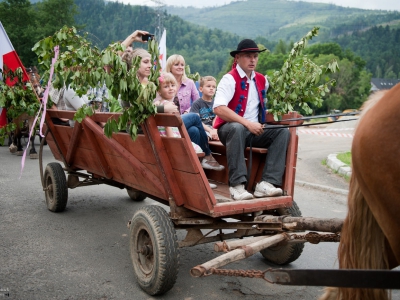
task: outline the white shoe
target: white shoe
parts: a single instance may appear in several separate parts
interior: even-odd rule
[[[265,181],[259,182],[256,186],[254,194],[255,197],[265,197],[280,196],[283,194],[282,189],[274,187],[273,185]]]
[[[229,187],[230,194],[232,199],[237,200],[246,200],[253,199],[253,195],[250,193],[245,189],[243,184],[233,187]]]
[[[212,189],[216,189],[217,187],[217,185],[212,183],[209,183],[210,188]]]
[[[225,168],[224,166],[219,164],[218,162],[214,160],[215,161],[209,161],[208,159],[204,158],[203,159],[201,162],[202,167],[205,169],[220,171],[224,170]],[[215,164],[216,166],[211,165],[209,162],[211,162]]]

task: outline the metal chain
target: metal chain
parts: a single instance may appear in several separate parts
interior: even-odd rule
[[[327,242],[340,242],[340,234],[338,233],[330,234],[326,234],[322,235],[316,232],[310,232],[305,235],[290,234],[289,237],[290,240],[305,240],[313,244],[317,244],[322,241]]]
[[[264,271],[256,270],[242,270],[224,269],[220,269],[212,268],[207,272],[206,272],[205,276],[215,275],[237,277],[261,278],[271,283],[275,283],[265,278],[265,273],[269,271],[270,269]],[[340,233],[330,234],[326,234],[322,235],[316,232],[310,232],[305,235],[287,234],[289,240],[306,240],[311,243],[316,244],[322,241],[331,242],[340,242]],[[225,252],[227,250],[227,246],[225,241],[223,247]]]
[[[225,276],[240,277],[259,278],[265,279],[264,278],[264,276],[267,271],[251,270],[242,270],[224,269],[220,269],[212,268],[208,271],[210,272],[206,275],[213,275],[211,274]]]

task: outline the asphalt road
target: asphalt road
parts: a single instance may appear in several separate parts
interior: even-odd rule
[[[127,223],[137,209],[144,205],[157,204],[148,198],[140,203],[133,203],[124,190],[103,185],[80,188],[69,191],[67,210],[62,213],[53,213],[47,210],[40,182],[38,160],[27,160],[20,180],[21,158],[9,153],[8,148],[3,146],[0,151],[0,299],[2,290],[7,290],[10,296],[4,299],[183,299],[187,300],[208,299],[315,299],[323,292],[321,287],[293,287],[272,285],[260,279],[212,276],[203,278],[192,278],[188,273],[192,267],[210,260],[219,255],[213,252],[213,243],[180,249],[179,275],[175,286],[163,296],[152,297],[143,292],[135,281],[129,252]],[[342,178],[328,171],[321,163],[327,151],[337,149],[332,145],[345,145],[343,140],[335,140],[330,143],[312,142],[322,137],[300,135],[298,175],[302,180],[314,180],[318,178],[320,184],[330,184],[337,188],[346,188],[347,184]],[[334,217],[343,218],[346,213],[346,196],[296,185],[295,198],[304,216],[317,217]],[[302,256],[285,268],[337,268],[336,258],[337,244],[321,243],[317,245],[306,244]],[[259,253],[247,259],[227,266],[225,268],[263,270],[277,266],[267,263]],[[55,160],[47,146],[44,151],[44,165]],[[316,146],[321,146],[321,153],[317,154]],[[184,232],[178,231],[178,237],[183,238]]]

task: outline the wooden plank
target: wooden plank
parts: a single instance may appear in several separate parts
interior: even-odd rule
[[[85,123],[94,133],[96,135],[103,140],[108,147],[113,147],[114,150],[118,152],[120,156],[125,157],[126,163],[130,164],[133,168],[136,168],[141,175],[151,182],[153,188],[157,190],[165,196],[163,197],[168,197],[162,183],[161,183],[160,179],[155,176],[148,168],[134,156],[119,144],[114,139],[110,139],[105,136],[102,129],[92,120],[89,118],[87,118]],[[114,166],[112,167],[116,168],[119,166]]]
[[[176,114],[164,113],[160,114],[156,114],[154,117],[155,123],[156,121],[157,126],[162,126],[177,127],[181,127],[183,124],[183,122],[180,115]]]
[[[92,155],[94,155],[102,171],[102,176],[108,179],[112,179],[113,178],[113,174],[109,164],[108,163],[104,156],[103,152],[103,148],[101,148],[97,140],[100,137],[94,133],[93,127],[89,127],[88,122],[92,122],[97,125],[99,130],[102,132],[102,128],[99,125],[88,118],[85,118],[82,123],[85,130],[85,140],[87,140],[92,146],[93,152],[92,150]],[[74,145],[70,146],[70,148],[74,146]],[[72,138],[71,141],[72,143]]]
[[[252,243],[247,245],[245,249],[236,249],[213,259],[205,263],[192,268],[190,272],[193,277],[199,277],[203,276],[213,268],[216,269],[220,267],[224,266],[232,262],[240,260],[248,257],[264,249],[279,243],[280,242],[288,239],[287,235],[283,234],[283,233],[268,237]]]
[[[160,170],[160,175],[161,181],[168,195],[169,203],[172,211],[174,206],[180,206],[184,204],[184,199],[180,189],[178,185],[176,185],[176,180],[172,168],[169,156],[161,139],[160,133],[159,133],[154,116],[149,116],[151,117],[147,118],[142,127],[152,147],[153,152],[159,166]]]
[[[298,142],[297,129],[294,127],[289,128],[289,129],[290,134],[290,138],[287,151],[286,160],[286,166],[285,173],[283,177],[283,183],[282,187],[285,192],[293,197],[295,180],[296,167],[297,161]],[[297,112],[293,112],[286,115],[284,115],[291,119],[302,117]],[[299,121],[290,121],[288,125],[295,125],[299,123]]]
[[[50,114],[46,114],[45,119],[46,124],[50,134],[52,135],[55,143],[56,149],[53,149],[52,150],[54,156],[55,150],[57,149],[59,155],[65,166],[68,166],[65,159],[65,156],[67,152],[66,148],[64,144],[60,143],[61,139],[59,135],[59,133],[56,129],[56,128],[51,119]]]
[[[282,196],[278,197],[256,198],[249,200],[237,201],[221,203],[217,203],[214,207],[214,211],[212,214],[213,217],[217,217],[251,212],[275,209],[281,207],[290,207],[293,201],[292,197],[288,196]]]
[[[186,206],[196,210],[196,211],[201,212],[208,214],[213,210],[214,203],[213,203],[212,199],[215,199],[213,192],[210,187],[207,180],[205,181],[199,180],[199,174],[194,174],[183,172],[178,170],[174,170],[176,180],[175,185],[179,187],[184,198],[184,206]],[[210,198],[210,194],[214,196]]]
[[[103,177],[106,177],[103,175],[103,171],[100,164],[98,163],[98,159],[94,153],[93,150],[84,148],[77,147],[75,154],[74,162],[72,166],[71,164],[71,168],[77,168],[81,169],[86,170],[90,173]]]
[[[188,145],[185,140],[186,139],[181,138],[167,137],[162,137],[162,141],[164,145],[173,169],[180,170],[185,172],[194,173],[199,173],[202,168],[200,164],[197,156],[191,143]],[[193,151],[195,156],[187,154]]]
[[[67,148],[66,161],[69,164],[67,165],[72,165],[73,163],[74,158],[77,146],[78,146],[78,143],[82,134],[82,129],[83,131],[82,124],[77,122],[76,121],[72,134],[70,141],[69,147]]]
[[[146,136],[142,134],[138,135],[137,140],[133,141],[129,134],[120,132],[112,135],[113,140],[114,139],[123,147],[133,155],[139,160],[144,163],[157,164],[156,159],[153,153],[153,150],[149,141]],[[107,152],[112,150],[107,147]]]
[[[75,111],[70,111],[54,109],[48,109],[46,115],[47,115],[51,118],[62,118],[66,119],[73,120],[74,114],[77,112]]]

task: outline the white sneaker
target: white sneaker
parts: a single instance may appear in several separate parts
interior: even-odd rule
[[[235,200],[246,200],[253,199],[253,195],[250,193],[245,189],[243,184],[233,187],[229,187],[230,195],[231,193],[231,198]]]
[[[274,187],[273,185],[265,181],[259,182],[256,186],[254,194],[255,197],[265,197],[280,196],[283,194],[282,189]]]
[[[212,183],[209,183],[210,188],[212,189],[216,189],[217,187],[217,185]]]

